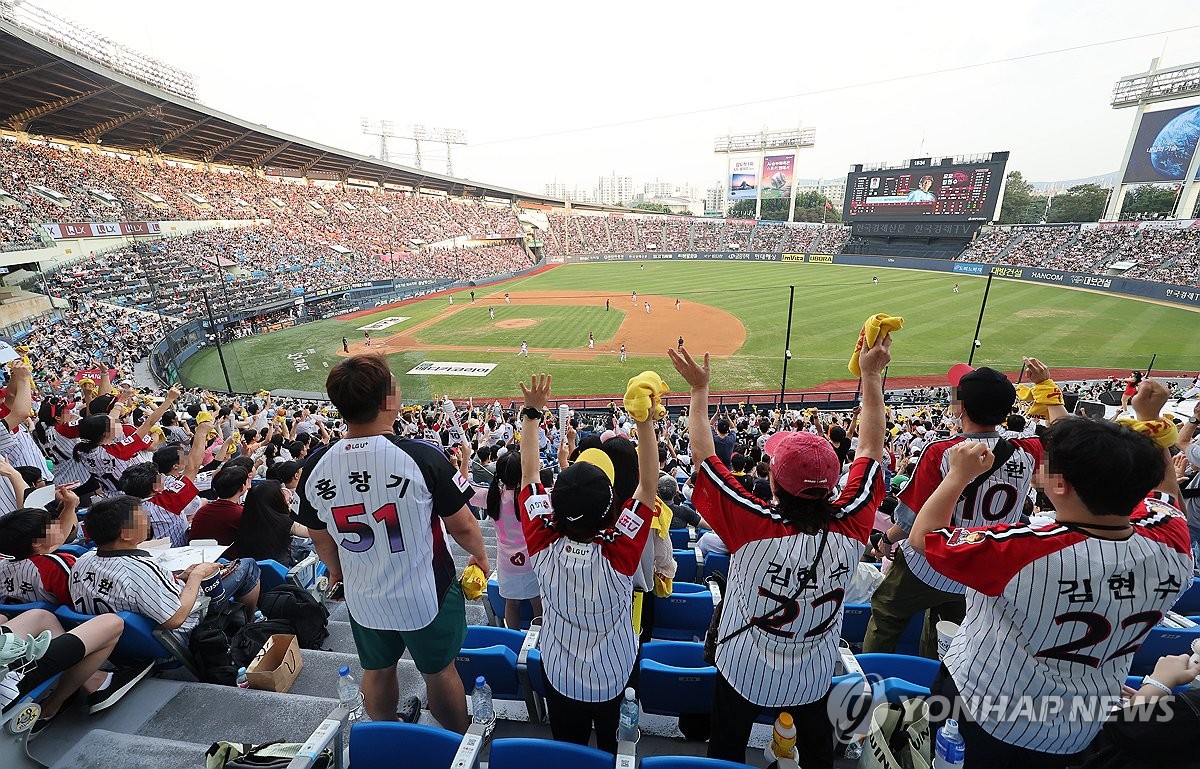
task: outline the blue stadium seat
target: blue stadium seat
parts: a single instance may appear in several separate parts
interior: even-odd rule
[[[871,653],[855,655],[865,674],[875,674],[885,679],[894,678],[928,689],[932,683],[940,666],[938,661],[921,657],[896,654]]]
[[[674,549],[685,549],[689,548],[691,537],[691,533],[689,529],[685,527],[683,528],[673,528],[669,529],[669,535]]]
[[[140,662],[152,660],[160,662],[174,660],[192,669],[192,662],[185,649],[166,631],[156,631],[156,627],[149,619],[131,612],[117,612],[116,614],[125,622],[125,627],[113,653],[113,658],[117,660]],[[76,612],[69,607],[63,606],[54,611],[64,627],[70,629],[92,619],[94,615],[89,615]]]
[[[446,769],[452,763],[461,741],[461,735],[441,728],[426,725],[395,722],[356,723],[350,731],[349,746],[350,765],[357,769],[391,769],[399,765],[398,759],[402,758],[403,765],[415,769]]]
[[[843,609],[843,620],[841,636],[855,652],[861,652],[863,642],[871,614],[871,604],[844,604]],[[919,643],[926,615],[922,612],[913,617],[897,644],[896,653],[911,656],[919,656]]]
[[[677,570],[675,576],[675,580],[691,583],[695,582],[697,575],[698,565],[694,551],[690,549],[675,549],[673,552],[674,559],[677,565]]]
[[[1131,675],[1148,675],[1152,670],[1156,662],[1163,656],[1190,653],[1193,640],[1200,639],[1200,626],[1183,629],[1158,626],[1152,628],[1134,655],[1130,671]]]
[[[1194,577],[1190,588],[1182,594],[1172,608],[1173,611],[1179,614],[1187,616],[1195,614],[1200,614],[1200,577]]]
[[[651,756],[642,760],[640,766],[644,769],[745,769],[745,764],[735,763],[717,759],[713,759],[695,756]]]
[[[704,586],[683,582],[675,582],[671,596],[656,599],[654,606],[654,625],[652,636],[657,639],[684,641],[702,640],[711,621],[714,608],[712,593]]]
[[[285,583],[287,579],[288,569],[276,560],[265,560],[257,561],[260,571],[260,589],[262,593],[273,589]]]
[[[71,553],[76,556],[82,555],[93,548],[77,544],[69,544],[67,545],[63,545],[58,548],[59,551]]]
[[[520,631],[489,626],[469,626],[462,648],[456,658],[456,667],[467,693],[473,691],[477,676],[483,676],[492,689],[493,695],[496,699],[524,700],[524,694],[519,685],[517,673],[517,659],[526,634]]]
[[[14,617],[24,612],[32,610],[43,610],[54,613],[58,607],[54,604],[46,602],[32,602],[20,604],[0,604],[0,614],[9,617]]]
[[[612,754],[593,748],[567,743],[535,739],[498,739],[492,745],[488,765],[490,769],[562,769],[567,766],[573,769],[612,769],[615,758]]]
[[[541,697],[545,698],[545,676],[540,657],[540,650],[535,648],[530,651],[527,658],[527,666],[531,688]]]
[[[674,716],[684,713],[710,713],[715,688],[717,669],[703,661],[703,643],[668,641],[652,641],[642,646],[639,667],[639,694],[644,712]]]
[[[710,553],[703,558],[702,579],[709,577],[713,572],[718,571],[724,574],[728,577],[729,573],[730,560],[730,556],[726,554]]]
[[[490,622],[499,627],[504,627],[505,599],[500,595],[498,581],[495,577],[488,579],[487,588],[487,605],[490,609]],[[522,631],[528,629],[534,616],[532,603],[526,600],[521,602],[520,622]]]

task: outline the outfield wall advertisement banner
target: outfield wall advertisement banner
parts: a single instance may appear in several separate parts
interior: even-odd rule
[[[427,361],[415,367],[407,372],[408,375],[444,375],[478,377],[485,377],[498,365],[493,363],[439,362]]]
[[[793,181],[794,162],[795,156],[790,155],[782,155],[766,156],[763,161],[762,176],[762,189],[761,198],[766,199],[790,199]]]
[[[159,234],[161,230],[160,222],[95,222],[91,223],[46,223],[42,225],[46,233],[54,240]]]
[[[1189,106],[1144,113],[1142,117],[1122,182],[1126,184],[1183,181],[1200,139],[1200,106]]]
[[[753,158],[747,159],[736,159],[732,161],[729,194],[729,200],[752,200],[757,198],[758,178],[756,171],[757,160]]]

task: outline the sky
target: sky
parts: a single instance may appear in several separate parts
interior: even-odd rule
[[[37,0],[40,6],[194,74],[200,101],[245,119],[348,150],[377,155],[379,141],[361,134],[361,117],[463,129],[470,144],[454,148],[455,175],[538,193],[552,180],[587,188],[609,172],[633,176],[636,183],[658,179],[711,187],[724,175],[725,161],[712,153],[715,136],[815,125],[817,146],[800,151],[799,178],[843,178],[851,164],[1009,150],[1010,168],[1037,182],[1076,179],[1117,170],[1134,115],[1108,106],[1116,79],[1146,69],[1155,56],[1167,66],[1200,60],[1200,2],[1017,0],[983,4],[957,1],[752,4],[693,2],[412,2],[390,3],[343,0],[339,3],[210,0],[202,4],[156,0]],[[425,168],[444,173],[444,150],[426,147]],[[411,142],[392,141],[393,161],[410,163]]]

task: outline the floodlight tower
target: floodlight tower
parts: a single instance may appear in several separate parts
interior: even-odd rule
[[[387,139],[392,138],[408,138],[396,133],[393,122],[389,120],[373,120],[363,117],[361,121],[362,134],[379,138],[379,159],[384,162],[390,162]],[[417,167],[420,168],[419,144],[418,146]]]
[[[411,138],[414,142],[415,150],[415,164],[417,168],[422,168],[422,159],[420,145],[421,140],[443,143],[446,147],[446,174],[453,177],[452,152],[452,145],[467,145],[467,139],[465,131],[459,129],[436,127],[428,127],[418,124],[413,124]]]

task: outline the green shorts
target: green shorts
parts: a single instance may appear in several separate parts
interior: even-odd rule
[[[379,670],[394,667],[407,648],[421,674],[436,674],[451,664],[460,651],[466,635],[465,602],[460,585],[455,581],[450,586],[438,614],[430,624],[418,630],[406,631],[372,629],[363,627],[350,617],[353,636],[363,670]]]

